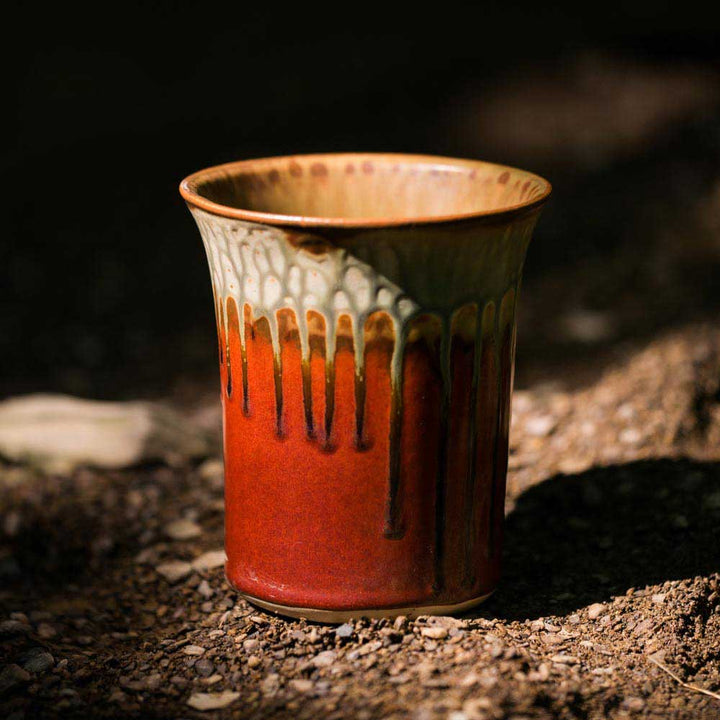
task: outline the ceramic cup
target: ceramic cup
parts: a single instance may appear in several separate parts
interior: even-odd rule
[[[515,340],[515,311],[526,247],[551,185],[526,171],[483,162],[424,156],[384,154],[330,154],[247,160],[202,170],[183,180],[180,190],[200,228],[210,267],[217,319],[224,426],[227,580],[253,603],[283,614],[333,622],[359,616],[385,616],[460,612],[480,602],[494,590],[499,576]]]

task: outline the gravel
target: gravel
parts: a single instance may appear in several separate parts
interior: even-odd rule
[[[688,683],[714,692],[720,689],[720,576],[717,565],[720,530],[720,398],[720,335],[714,327],[698,326],[675,331],[643,347],[631,348],[597,379],[573,390],[544,385],[518,392],[511,438],[504,576],[496,594],[475,612],[462,617],[373,620],[358,618],[338,626],[283,619],[252,608],[227,586],[224,575],[221,463],[170,468],[157,465],[119,471],[77,470],[61,479],[24,466],[6,465],[0,476],[0,516],[16,518],[0,534],[0,562],[19,568],[0,582],[0,717],[150,717],[285,718],[453,720],[541,720],[718,719],[718,700],[678,684],[656,661]],[[176,540],[166,530],[180,518],[189,518],[203,533]],[[644,435],[641,443],[618,442],[619,431],[634,426]],[[553,429],[543,436],[526,418],[552,417]]]

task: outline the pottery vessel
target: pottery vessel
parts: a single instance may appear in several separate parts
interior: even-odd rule
[[[182,181],[181,191],[201,231],[210,267],[217,321],[224,424],[227,580],[253,603],[284,614],[334,622],[357,616],[446,613],[468,609],[492,593],[499,578],[518,291],[527,245],[550,186],[543,178],[521,170],[478,161],[393,154],[327,154],[243,161],[199,171]]]

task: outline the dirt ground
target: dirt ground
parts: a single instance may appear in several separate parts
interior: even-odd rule
[[[21,465],[5,465],[0,474],[0,716],[15,720],[40,717],[196,718],[205,717],[290,718],[396,718],[466,720],[553,718],[681,718],[708,720],[720,717],[720,699],[699,691],[720,692],[720,332],[712,325],[698,324],[666,331],[651,342],[624,346],[595,378],[574,389],[539,381],[515,394],[507,507],[504,578],[496,595],[477,612],[455,619],[447,617],[388,621],[357,620],[339,627],[280,619],[248,606],[227,587],[222,572],[223,477],[218,457],[175,469],[160,465],[113,473],[81,469],[68,477],[48,476]]]

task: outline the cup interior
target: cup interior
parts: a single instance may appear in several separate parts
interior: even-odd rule
[[[535,204],[545,199],[550,191],[549,183],[537,175],[517,169],[480,161],[423,156],[384,154],[327,154],[284,157],[242,161],[201,171],[184,180],[180,190],[188,201],[216,212],[236,217],[266,215],[276,219],[297,219],[356,224],[375,224],[383,221],[410,222],[498,213]]]

